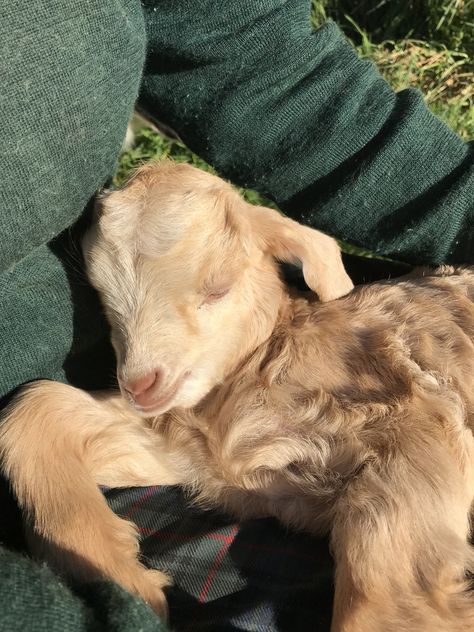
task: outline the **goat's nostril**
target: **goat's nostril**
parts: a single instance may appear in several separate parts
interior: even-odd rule
[[[154,386],[159,380],[160,376],[160,372],[158,370],[142,376],[136,379],[122,382],[122,385],[125,390],[133,396],[137,396],[143,394]]]

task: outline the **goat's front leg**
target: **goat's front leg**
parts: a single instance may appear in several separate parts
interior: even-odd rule
[[[27,535],[35,555],[45,560],[66,576],[82,581],[99,577],[110,578],[143,598],[161,615],[166,615],[166,603],[162,589],[170,582],[163,573],[145,568],[137,560],[138,545],[137,534],[134,524],[116,516],[109,508],[97,485],[124,486],[180,483],[179,473],[174,471],[160,443],[160,438],[150,431],[117,394],[91,394],[59,383],[42,381],[27,387],[7,410],[0,426],[0,453],[3,467],[27,519]]]
[[[454,451],[448,443],[438,442],[431,437],[409,437],[411,454],[393,456],[384,470],[371,463],[352,484],[340,504],[332,533],[332,546],[336,563],[335,599],[332,632],[466,632],[474,630],[474,595],[467,590],[465,572],[473,570],[474,552],[468,542],[469,528],[469,509],[473,498],[472,479],[474,466],[471,436],[467,432],[465,445]]]

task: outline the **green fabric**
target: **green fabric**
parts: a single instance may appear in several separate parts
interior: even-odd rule
[[[2,141],[0,145],[0,210],[2,220],[0,224],[0,346],[2,361],[0,365],[0,396],[22,382],[40,377],[68,378],[69,367],[63,362],[73,346],[75,356],[98,342],[105,330],[97,325],[99,308],[90,291],[83,291],[84,278],[73,278],[73,269],[81,266],[78,248],[59,253],[61,242],[53,246],[46,244],[77,219],[96,190],[103,185],[113,170],[138,91],[145,54],[145,36],[143,16],[140,5],[136,0],[103,1],[38,0],[26,3],[15,0],[2,0],[0,27],[1,64],[0,119],[2,123]],[[88,304],[84,306],[81,299],[88,295]],[[74,309],[71,297],[78,295]]]
[[[214,165],[222,174],[244,186],[257,188],[297,219],[384,255],[412,263],[472,262],[474,249],[474,151],[425,108],[421,93],[412,89],[395,94],[370,62],[361,60],[333,22],[314,32],[310,28],[308,0],[242,0],[224,3],[219,0],[201,0],[198,10],[194,0],[144,0],[150,50],[140,97],[140,107],[175,129],[184,142]]]
[[[78,587],[74,593],[62,583],[48,567],[35,564],[23,556],[1,548],[0,553],[0,601],[1,605],[0,628],[1,632],[97,632],[107,630],[117,632],[166,632],[166,626],[157,618],[143,601],[130,595],[118,586],[107,582],[96,582]]]
[[[93,1],[39,0],[28,2],[1,0],[0,25],[1,66],[0,115],[3,136],[0,145],[0,354],[0,396],[24,381],[43,376],[91,386],[110,380],[105,339],[106,332],[96,297],[84,281],[78,248],[65,232],[55,243],[47,243],[77,219],[96,190],[101,187],[113,171],[138,90],[145,56],[145,36],[142,9],[136,0]],[[0,551],[0,631],[87,632],[110,630],[118,632],[161,632],[166,628],[145,604],[109,582],[75,587],[74,593],[52,572],[1,546]],[[6,521],[6,507],[2,502],[1,523]],[[1,524],[0,538],[8,529]]]
[[[140,96],[139,106],[171,127],[194,149],[237,183],[257,188],[279,202],[292,216],[371,249],[411,262],[473,261],[473,151],[426,110],[416,90],[395,95],[368,62],[359,60],[334,23],[311,32],[308,0],[200,0],[146,0],[141,7],[139,0],[31,0],[0,0],[0,57],[2,141],[0,145],[0,397],[24,381],[42,377],[66,380],[89,388],[111,380],[106,330],[97,299],[83,279],[77,241],[68,229],[113,170],[130,113],[138,93],[146,52],[148,56]],[[109,585],[84,589],[79,599],[47,571],[5,550],[0,550],[0,629],[54,630],[113,629],[122,630],[159,629],[160,624],[148,610],[142,609],[139,628],[133,618],[143,605]]]
[[[2,122],[0,207],[2,211],[0,230],[0,271],[12,265],[34,248],[50,240],[75,220],[98,187],[103,184],[113,170],[138,89],[145,50],[143,18],[137,0],[126,0],[98,2],[65,0],[22,2],[18,0],[2,0],[0,35],[2,50],[0,112]]]

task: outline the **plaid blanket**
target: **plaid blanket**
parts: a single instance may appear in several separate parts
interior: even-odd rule
[[[148,487],[104,491],[110,506],[117,514],[132,520],[138,525],[141,536],[141,554],[146,565],[164,570],[171,575],[175,583],[168,593],[170,608],[170,628],[177,632],[223,631],[282,632],[327,632],[330,627],[332,603],[332,564],[326,539],[319,539],[306,534],[289,532],[272,519],[246,521],[238,525],[231,517],[215,512],[205,511],[190,505],[178,487]]]

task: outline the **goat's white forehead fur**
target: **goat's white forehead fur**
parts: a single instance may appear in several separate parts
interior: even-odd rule
[[[246,270],[247,245],[241,231],[245,219],[230,211],[228,203],[240,202],[240,197],[232,187],[216,177],[189,166],[164,162],[143,166],[124,189],[107,195],[102,200],[99,221],[84,243],[90,279],[102,295],[104,304],[116,327],[132,331],[145,312],[158,330],[172,302],[175,309],[186,310],[184,305],[196,295],[233,283]],[[173,328],[178,327],[177,314],[173,319]],[[166,337],[167,331],[161,330],[160,338]]]
[[[125,189],[111,193],[103,198],[100,225],[104,237],[119,246],[121,250],[126,249],[135,254],[155,257],[166,254],[180,241],[193,224],[199,224],[201,236],[206,233],[206,222],[212,219],[215,227],[216,215],[223,206],[218,204],[223,195],[237,196],[231,187],[212,175],[197,171],[187,165],[170,165],[166,162],[160,165],[151,165],[140,169],[136,178],[132,179]]]

